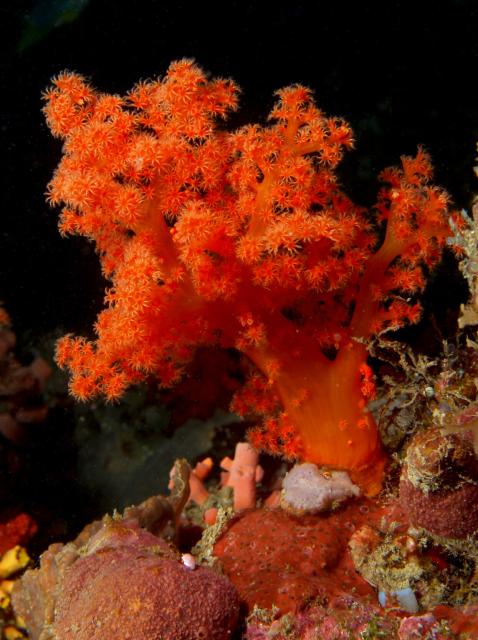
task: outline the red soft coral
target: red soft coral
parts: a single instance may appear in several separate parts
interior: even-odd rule
[[[352,131],[342,119],[326,117],[314,104],[309,90],[299,85],[280,90],[268,126],[250,125],[229,133],[217,122],[237,105],[237,87],[229,79],[210,80],[190,59],[173,63],[163,80],[141,82],[124,98],[99,94],[76,74],[62,73],[46,94],[45,114],[53,133],[65,139],[64,156],[48,189],[52,204],[66,203],[60,221],[61,232],[83,234],[95,242],[105,276],[113,282],[96,325],[97,338],[93,343],[68,336],[58,343],[57,360],[72,371],[71,391],[82,400],[99,393],[116,400],[128,385],[154,373],[164,387],[176,383],[198,346],[214,344],[240,349],[256,368],[232,406],[240,413],[256,413],[260,423],[250,437],[257,446],[349,471],[369,494],[379,487],[384,460],[374,419],[365,406],[375,390],[367,364],[366,341],[378,331],[417,321],[421,309],[407,298],[424,287],[423,266],[432,267],[438,260],[448,232],[446,193],[430,184],[431,168],[427,154],[421,149],[415,158],[402,157],[402,167],[384,171],[381,177],[387,184],[379,195],[377,211],[386,224],[384,240],[379,244],[368,213],[353,204],[338,186],[334,171],[345,149],[353,146]]]

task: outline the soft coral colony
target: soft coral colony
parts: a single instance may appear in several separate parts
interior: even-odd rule
[[[57,343],[57,362],[71,371],[70,391],[80,400],[103,394],[110,399],[119,398],[127,386],[153,373],[165,387],[177,382],[198,346],[213,345],[236,348],[246,355],[252,365],[250,376],[233,401],[233,410],[243,415],[254,413],[258,424],[249,436],[256,447],[349,472],[369,495],[378,490],[385,465],[376,424],[366,405],[375,392],[372,373],[367,363],[367,342],[379,332],[417,321],[421,310],[414,297],[425,286],[425,273],[437,263],[449,232],[446,192],[430,183],[431,169],[428,155],[419,148],[416,157],[401,157],[401,167],[384,170],[379,178],[384,182],[373,213],[353,204],[341,189],[334,172],[346,149],[353,147],[352,131],[344,120],[327,116],[315,106],[309,90],[299,84],[280,90],[267,126],[248,125],[230,133],[221,122],[237,105],[238,88],[230,79],[211,79],[191,60],[173,62],[163,79],[140,82],[124,97],[96,92],[79,74],[62,72],[45,95],[45,115],[53,133],[64,140],[64,155],[49,186],[49,200],[53,205],[64,203],[59,226],[63,234],[82,234],[95,243],[105,277],[112,283],[105,296],[106,307],[96,320],[96,340],[67,336]]]

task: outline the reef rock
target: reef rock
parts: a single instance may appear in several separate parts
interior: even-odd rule
[[[156,496],[135,507],[127,508],[122,516],[108,517],[87,526],[75,541],[65,544],[52,544],[40,559],[40,567],[26,572],[14,588],[12,598],[15,613],[25,621],[31,640],[165,640],[227,640],[235,629],[239,613],[239,600],[236,590],[229,580],[212,569],[181,561],[180,553],[161,536],[174,525],[188,495],[187,484],[188,469],[182,469],[175,479],[172,495],[168,498]]]
[[[474,447],[474,434],[467,430],[447,432],[434,427],[420,432],[413,437],[408,447],[400,482],[400,500],[412,524],[425,529],[433,535],[444,538],[461,539],[478,532],[478,461]]]
[[[42,556],[40,568],[28,571],[12,593],[15,612],[25,620],[32,640],[103,640],[107,638],[145,640],[225,640],[230,637],[238,618],[239,604],[235,589],[227,578],[206,567],[191,569],[184,565],[165,541],[140,528],[135,521],[107,522],[80,550],[71,545],[54,545]]]

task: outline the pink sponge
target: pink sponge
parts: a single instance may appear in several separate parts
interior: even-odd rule
[[[183,564],[164,541],[141,529],[135,524],[125,521],[106,523],[79,549],[72,545],[54,545],[43,555],[40,568],[26,573],[14,595],[15,611],[25,619],[32,639],[41,638],[46,628],[52,631],[56,640],[131,640],[227,640],[237,624],[239,605],[236,590],[227,578],[206,567],[190,568]]]

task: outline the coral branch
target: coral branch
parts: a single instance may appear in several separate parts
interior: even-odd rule
[[[370,494],[379,489],[384,460],[375,423],[366,406],[375,388],[367,364],[366,342],[377,332],[418,321],[420,310],[415,296],[425,285],[425,273],[437,263],[449,232],[446,192],[430,184],[431,164],[422,148],[414,158],[402,157],[402,167],[384,170],[375,216],[354,205],[338,186],[334,171],[353,139],[350,127],[341,119],[325,116],[315,105],[309,90],[299,85],[281,89],[268,126],[249,125],[228,133],[219,121],[237,106],[237,88],[231,80],[211,79],[189,59],[173,63],[163,79],[139,83],[125,98],[101,94],[75,73],[61,73],[46,94],[45,114],[53,134],[64,139],[64,156],[48,188],[51,204],[65,203],[60,222],[61,233],[83,235],[95,242],[105,275],[112,283],[96,325],[96,341],[65,337],[57,345],[57,362],[71,371],[71,392],[82,401],[101,393],[111,400],[119,398],[127,386],[153,373],[164,387],[174,385],[197,348],[213,344],[241,350],[251,361],[251,375],[232,405],[242,415],[254,413],[259,425],[250,438],[257,447],[351,472],[352,479]]]

